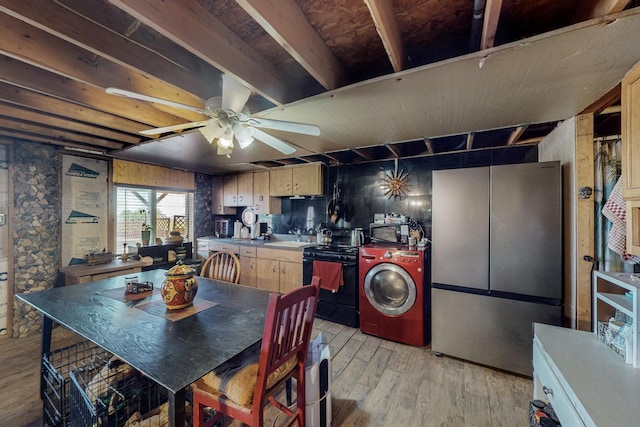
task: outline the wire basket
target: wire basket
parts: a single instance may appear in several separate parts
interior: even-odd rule
[[[72,370],[70,375],[71,383],[69,395],[70,411],[70,426],[81,426],[121,427],[125,425],[129,419],[141,419],[143,414],[158,412],[160,406],[167,401],[167,390],[118,359],[113,358],[98,372],[81,369]],[[162,421],[159,417],[156,425],[161,425]]]
[[[89,341],[82,341],[60,349],[46,353],[43,357],[41,376],[43,391],[42,395],[43,405],[43,424],[48,427],[63,427],[68,425],[69,409],[69,375],[71,370],[81,368],[81,369],[99,371],[111,357],[111,353]]]
[[[610,323],[598,321],[598,339],[606,345],[618,356],[628,364],[632,364],[632,337],[627,338],[611,327]]]

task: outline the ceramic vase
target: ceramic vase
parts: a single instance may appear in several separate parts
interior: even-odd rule
[[[151,234],[151,230],[141,231],[141,237],[142,243],[144,246],[148,246],[150,241]]]
[[[162,284],[161,293],[164,302],[168,310],[177,310],[191,306],[196,295],[198,286],[195,274],[195,270],[188,266],[180,262],[165,273],[166,277]]]

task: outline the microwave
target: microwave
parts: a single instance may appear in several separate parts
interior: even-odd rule
[[[390,242],[397,243],[395,242],[408,243],[409,231],[409,223],[387,223],[383,224],[377,223],[371,223],[369,229],[369,235],[372,242]]]

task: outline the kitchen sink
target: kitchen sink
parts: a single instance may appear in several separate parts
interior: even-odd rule
[[[316,243],[309,242],[293,241],[278,241],[274,242],[268,242],[263,244],[266,246],[287,247],[294,248],[298,248],[310,246],[312,246]]]

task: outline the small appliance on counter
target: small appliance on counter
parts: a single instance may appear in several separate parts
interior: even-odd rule
[[[223,238],[230,237],[232,234],[231,223],[231,219],[215,219],[214,224],[214,230],[217,237]]]

